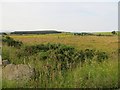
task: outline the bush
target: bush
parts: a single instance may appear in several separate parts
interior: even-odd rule
[[[61,70],[64,70],[62,69],[66,70],[73,67],[74,66],[75,66],[79,63],[83,63],[86,61],[84,60],[89,60],[89,61],[93,60],[94,57],[97,57],[97,59],[100,63],[101,62],[106,59],[108,59],[108,55],[104,52],[97,51],[93,49],[77,50],[76,51],[74,47],[61,44],[54,44],[48,43],[46,44],[41,44],[37,45],[27,46],[22,50],[22,53],[18,52],[18,57],[22,57],[23,56],[28,57],[35,54],[38,55],[39,60],[44,60],[48,62],[49,61],[54,62],[54,60],[56,64],[59,63],[60,65]]]
[[[85,61],[89,61],[91,62],[95,57],[97,61],[100,62],[104,61],[104,60],[108,59],[108,57],[107,53],[99,51],[92,49],[79,50],[75,50],[75,48],[74,47],[61,44],[56,44],[46,43],[48,44],[43,44],[28,46],[23,47],[20,49],[18,49],[14,52],[16,52],[14,56],[16,55],[18,57],[16,57],[21,63],[21,59],[23,63],[23,59],[28,60],[29,60],[29,58],[33,57],[38,60],[41,60],[46,62],[44,63],[50,62],[48,61],[53,62],[55,63],[54,68],[56,67],[55,65],[59,64],[59,69],[64,70],[70,69],[74,67],[80,63],[81,63],[82,66]],[[3,51],[3,55],[4,59],[10,59],[9,57],[9,53],[5,52],[5,54]],[[53,65],[51,62],[49,65]],[[15,48],[13,47],[12,47],[13,49]],[[13,58],[15,57],[11,58],[14,60]],[[17,62],[16,60],[15,63]]]
[[[48,57],[48,52],[40,52],[39,56],[40,54],[40,60],[46,60]]]
[[[84,62],[85,60],[85,54],[83,50],[76,52],[74,56],[74,57],[76,61],[77,62]]]
[[[95,55],[95,50],[85,49],[85,55],[87,59],[93,59],[93,58]]]
[[[21,47],[23,43],[20,41],[16,41],[12,38],[8,36],[7,36],[2,39],[3,43],[5,43],[9,46],[11,46],[19,48]]]
[[[101,62],[106,59],[108,59],[108,55],[104,52],[97,51],[99,52],[96,53],[97,57],[97,59],[100,63]]]

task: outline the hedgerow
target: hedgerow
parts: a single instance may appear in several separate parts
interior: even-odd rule
[[[6,45],[11,46],[19,48],[21,47],[23,43],[21,41],[17,41],[12,38],[8,36],[7,36],[3,38],[2,37],[2,42],[8,44]]]
[[[88,60],[90,61],[94,59],[92,58],[97,58],[95,59],[99,62],[105,61],[104,60],[108,59],[108,56],[106,52],[104,52],[92,49],[88,49],[88,48],[84,50],[76,50],[73,46],[61,44],[49,43],[45,44],[42,44],[27,46],[22,47],[21,49],[17,50],[16,54],[19,59],[25,57],[25,58],[29,58],[31,56],[37,55],[39,60],[48,61],[48,60],[52,62],[56,61],[56,65],[58,62],[60,65],[60,69],[63,70],[63,69],[66,70],[68,69],[76,66],[76,64],[80,63],[84,64],[83,63]],[[17,47],[17,48],[21,47],[23,43],[21,41],[17,41],[12,38],[8,36],[7,36],[3,38],[3,42],[7,44],[8,46]]]
[[[24,57],[22,56],[28,57],[32,55],[37,55],[39,60],[48,61],[46,60],[51,60],[51,62],[56,61],[56,63],[60,63],[61,70],[64,69],[68,69],[73,66],[76,66],[76,64],[81,63],[83,63],[88,60],[93,60],[93,58],[97,58],[95,59],[99,62],[105,61],[104,60],[108,59],[108,56],[106,52],[104,52],[92,49],[78,50],[77,51],[74,47],[66,45],[60,44],[56,44],[48,43],[46,44],[41,44],[29,46],[25,46],[22,50],[22,52],[18,52],[17,54],[19,58]]]

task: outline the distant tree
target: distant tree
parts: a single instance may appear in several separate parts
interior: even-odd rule
[[[114,35],[117,33],[114,31],[110,32]]]
[[[7,33],[2,33],[2,35],[7,35]]]

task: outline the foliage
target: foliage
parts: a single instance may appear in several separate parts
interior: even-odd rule
[[[90,36],[95,35],[93,33],[89,33],[83,32],[85,33],[74,33],[74,35],[79,35],[83,36],[88,35],[92,35]]]
[[[118,69],[117,62],[115,61],[109,61],[111,62],[106,62],[102,63],[92,62],[90,66],[87,62],[83,67],[81,67],[79,66],[73,70],[65,71],[64,70],[64,74],[59,70],[52,70],[52,67],[48,66],[44,66],[38,69],[40,71],[35,73],[37,77],[29,81],[25,81],[27,80],[20,82],[22,81],[11,81],[3,80],[3,88],[117,88],[118,86]],[[40,65],[39,63],[36,65]],[[111,64],[112,62],[112,66]]]
[[[114,35],[117,34],[115,31],[110,32]]]
[[[42,44],[29,46],[25,46],[22,50],[17,52],[17,55],[19,58],[24,57],[29,58],[30,55],[36,55],[38,56],[40,60],[45,60],[49,61],[50,60],[52,62],[57,61],[55,62],[60,64],[61,71],[62,69],[67,70],[67,69],[75,67],[77,63],[82,63],[86,61],[84,60],[91,60],[95,57],[97,57],[97,61],[100,62],[101,62],[106,59],[108,59],[108,55],[104,52],[102,52],[95,50],[90,49],[80,50],[76,50],[74,47],[61,44],[48,43],[46,44]]]
[[[18,47],[18,48],[22,46],[23,43],[20,41],[16,41],[12,38],[8,36],[7,36],[2,39],[3,43],[5,43],[9,46]]]
[[[104,52],[102,52],[98,51],[97,54],[97,58],[99,62],[102,62],[102,60],[108,59],[108,55]]]
[[[118,74],[118,68],[117,55],[112,53],[114,49],[117,51],[115,44],[115,43],[108,45],[110,42],[114,42],[114,41],[116,37],[115,36],[111,37],[102,37],[93,36],[95,37],[89,36],[83,37],[79,37],[72,35],[62,35],[58,37],[57,35],[34,36],[28,36],[18,36],[14,37],[16,41],[17,40],[21,40],[25,43],[20,47],[22,48],[15,48],[13,45],[12,47],[7,45],[7,44],[3,45],[2,52],[2,58],[10,60],[11,63],[17,64],[21,64],[21,63],[30,65],[35,68],[35,77],[33,78],[29,81],[16,81],[19,83],[17,83],[10,81],[4,81],[3,79],[3,87],[6,88],[11,88],[9,87],[16,88],[20,87],[25,88],[76,88],[117,88],[118,86],[118,78],[117,80]],[[34,37],[35,37],[37,41],[36,43]],[[43,40],[45,37],[45,41]],[[45,43],[48,42],[50,43]]]

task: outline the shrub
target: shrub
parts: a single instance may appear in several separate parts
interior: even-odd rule
[[[95,55],[95,50],[85,49],[85,55],[87,59],[93,59],[93,58]]]
[[[66,70],[72,67],[72,66],[76,66],[77,63],[84,63],[86,59],[87,60],[91,60],[90,61],[95,57],[97,57],[97,59],[100,63],[101,62],[106,59],[108,59],[108,55],[104,52],[97,51],[93,49],[77,50],[76,51],[74,47],[61,44],[54,44],[48,43],[46,44],[41,44],[37,45],[27,46],[22,50],[24,52],[20,53],[18,51],[18,57],[25,56],[29,57],[30,55],[34,55],[34,54],[38,55],[39,60],[44,60],[48,62],[49,59],[52,62],[57,61],[54,63],[58,64],[57,63],[61,64],[60,67],[62,71],[63,69]]]
[[[114,35],[117,34],[116,31],[114,31],[110,32]]]
[[[39,56],[40,54],[40,60],[46,60],[48,57],[48,52],[40,52]]]
[[[2,39],[3,43],[5,43],[9,46],[11,46],[19,48],[21,47],[23,43],[21,41],[17,41],[12,38],[8,36],[7,36]]]
[[[97,59],[100,63],[101,62],[106,59],[108,59],[108,55],[104,52],[97,51],[99,52],[96,53],[97,57]]]
[[[83,50],[76,52],[74,56],[74,57],[76,61],[77,62],[84,62],[85,60],[85,54]]]

